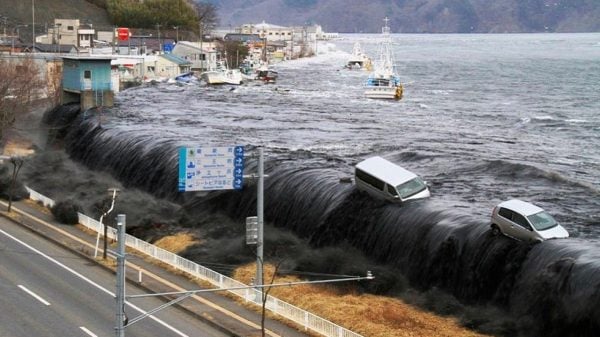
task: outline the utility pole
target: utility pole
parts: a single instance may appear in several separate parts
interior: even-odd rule
[[[159,54],[160,54],[162,50],[162,46],[160,38],[160,29],[159,29],[161,25],[160,24],[156,24],[157,32],[158,35],[157,36],[158,41],[159,45]]]
[[[32,53],[35,53],[35,0],[32,0]]]
[[[126,215],[120,213],[117,217],[118,250],[117,252],[116,291],[116,337],[125,337],[125,332],[124,328],[127,324],[124,310],[125,302],[125,226]]]
[[[256,280],[255,284],[259,286],[263,286],[263,266],[264,258],[263,260],[264,237],[263,232],[264,234],[264,167],[263,148],[259,146],[258,151],[259,155],[258,162],[258,173],[257,196],[257,263]],[[257,294],[257,302],[262,303],[263,292],[261,287]]]
[[[204,71],[205,70],[204,66],[205,62],[205,56],[203,48],[203,25],[202,21],[199,22],[200,48],[200,67],[201,71]]]

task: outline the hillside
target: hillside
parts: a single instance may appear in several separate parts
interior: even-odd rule
[[[46,31],[46,27],[52,25],[55,18],[64,19],[79,18],[82,24],[92,24],[94,28],[101,29],[110,29],[112,25],[105,10],[86,0],[35,0],[35,19],[36,33],[41,33]],[[0,28],[4,28],[4,17],[6,17],[6,22],[9,29],[15,25],[27,25],[31,28],[32,18],[32,1],[0,0]],[[29,41],[31,40],[31,29],[25,29],[21,28],[20,32],[23,39]]]
[[[600,32],[600,1],[594,0],[447,0],[373,0],[369,1],[347,0],[201,0],[218,5],[220,26],[225,27],[233,27],[247,23],[258,23],[263,21],[279,25],[301,25],[315,23],[320,24],[326,32],[352,33],[356,32],[375,33],[380,31],[383,17],[389,17],[392,33],[507,33],[530,32]],[[90,23],[100,29],[108,29],[113,26],[106,11],[93,3],[102,3],[102,0],[35,0],[35,14],[36,32],[41,33],[57,18],[79,18],[82,23]],[[32,25],[32,2],[26,1],[0,0],[0,29],[4,27],[5,17],[8,29],[16,24]],[[23,39],[30,40],[31,29],[21,29]]]
[[[218,6],[221,25],[225,27],[248,23],[266,22],[281,25],[302,25],[306,23],[319,23],[327,32],[368,32],[372,33],[380,31],[383,17],[389,17],[392,31],[396,33],[506,33],[529,32],[600,32],[600,1],[593,0],[449,0],[292,0],[211,0]]]

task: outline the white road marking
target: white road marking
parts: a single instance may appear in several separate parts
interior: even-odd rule
[[[84,331],[87,334],[92,337],[97,337],[97,335],[96,335],[86,328],[82,326],[79,328]]]
[[[20,288],[30,295],[35,298],[42,303],[47,306],[48,306],[51,304],[45,300],[41,297],[33,292],[22,285],[18,285],[19,289]]]
[[[98,284],[69,267],[65,265],[53,258],[13,236],[3,230],[0,229],[0,233],[1,233],[48,260],[66,270],[103,292],[113,297],[113,298],[117,296],[112,292]],[[153,316],[147,316],[151,319],[180,336],[185,337],[189,337],[189,336],[163,321]],[[147,312],[135,305],[129,302],[125,303],[135,310],[145,315]]]

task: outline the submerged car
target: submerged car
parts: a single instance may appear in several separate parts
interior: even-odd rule
[[[402,203],[409,200],[425,198],[429,197],[430,193],[427,184],[417,175],[381,157],[376,156],[367,159],[359,163],[355,167],[355,179],[356,185],[359,190],[364,191],[376,197],[398,203]]]
[[[549,239],[561,238],[565,238],[569,237],[569,233],[549,214],[540,207],[524,201],[516,199],[512,199],[498,204],[493,210],[491,217],[491,222],[492,234],[497,235],[502,234],[522,241],[539,242]]]

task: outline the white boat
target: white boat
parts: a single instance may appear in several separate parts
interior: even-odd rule
[[[263,81],[265,83],[275,83],[278,77],[278,72],[271,69],[266,65],[263,65],[257,69],[256,74],[256,79]]]
[[[352,55],[350,57],[345,67],[349,69],[361,69],[372,70],[372,64],[371,60],[362,50],[360,43],[356,42],[353,47]]]
[[[240,85],[243,81],[242,75],[239,69],[229,69],[226,63],[222,62],[218,62],[216,69],[203,72],[200,75],[201,79],[205,81],[208,85],[228,84],[235,85]]]
[[[403,89],[400,78],[395,69],[393,54],[391,48],[391,44],[390,29],[387,24],[389,20],[386,16],[385,21],[385,25],[382,29],[382,40],[379,46],[379,57],[374,64],[374,70],[369,76],[364,85],[364,93],[366,97],[377,99],[401,99],[403,94]]]

